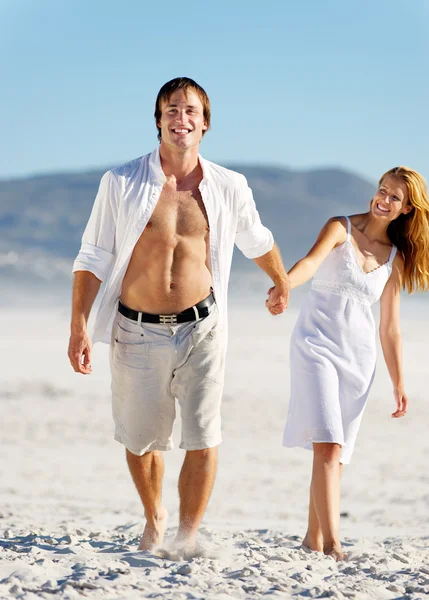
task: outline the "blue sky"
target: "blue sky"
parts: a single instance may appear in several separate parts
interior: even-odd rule
[[[239,163],[277,164],[297,168],[340,166],[374,180],[390,167],[405,163],[429,177],[429,0],[285,0],[269,1],[235,0],[210,2],[149,2],[142,0],[0,0],[0,60],[1,72],[0,117],[1,145],[0,178],[39,173],[116,165],[153,150],[157,142],[153,116],[154,99],[163,82],[183,74],[195,79],[208,91],[212,104],[212,128],[203,141],[201,152],[207,158],[224,164]]]

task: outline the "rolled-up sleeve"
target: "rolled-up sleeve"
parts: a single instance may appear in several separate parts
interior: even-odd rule
[[[83,235],[80,251],[73,264],[73,272],[80,271],[90,271],[103,282],[106,278],[115,255],[115,241],[116,225],[119,202],[119,194],[118,183],[113,173],[109,170],[101,179],[98,192],[93,206],[91,214]]]
[[[274,240],[271,231],[262,224],[254,201],[252,192],[248,185],[244,176],[242,176],[241,185],[238,192],[239,196],[238,201],[240,206],[239,211],[235,243],[240,250],[247,258],[252,259],[262,256],[271,250],[274,245]]]

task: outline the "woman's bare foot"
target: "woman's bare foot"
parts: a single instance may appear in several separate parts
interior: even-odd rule
[[[155,520],[147,521],[139,545],[139,550],[146,550],[151,551],[156,547],[162,545],[167,523],[168,515],[167,510],[163,507],[161,507],[158,513],[158,518]]]
[[[332,544],[323,548],[323,551],[325,555],[333,557],[335,561],[339,562],[340,561],[346,560],[346,555],[339,544]]]
[[[306,535],[302,541],[302,546],[306,547],[313,551],[323,552],[323,540],[322,536],[316,536],[311,534],[307,531]]]

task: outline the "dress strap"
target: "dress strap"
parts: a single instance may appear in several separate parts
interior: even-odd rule
[[[351,222],[348,216],[344,216],[347,222],[347,240],[349,240],[351,235]]]
[[[388,262],[390,266],[392,264],[397,252],[397,247],[394,245],[392,245],[391,251],[390,253],[389,260]]]

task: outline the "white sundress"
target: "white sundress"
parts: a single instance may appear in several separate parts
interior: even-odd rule
[[[332,250],[319,268],[313,279],[311,288],[299,315],[291,337],[290,359],[291,393],[283,444],[287,447],[300,447],[311,449],[314,442],[328,442],[341,444],[342,448],[340,461],[345,465],[350,462],[361,420],[375,372],[376,352],[376,329],[371,307],[380,297],[392,271],[392,265],[397,249],[393,246],[387,263],[366,274],[359,264],[351,239],[351,222],[346,216],[348,232],[347,240]]]

